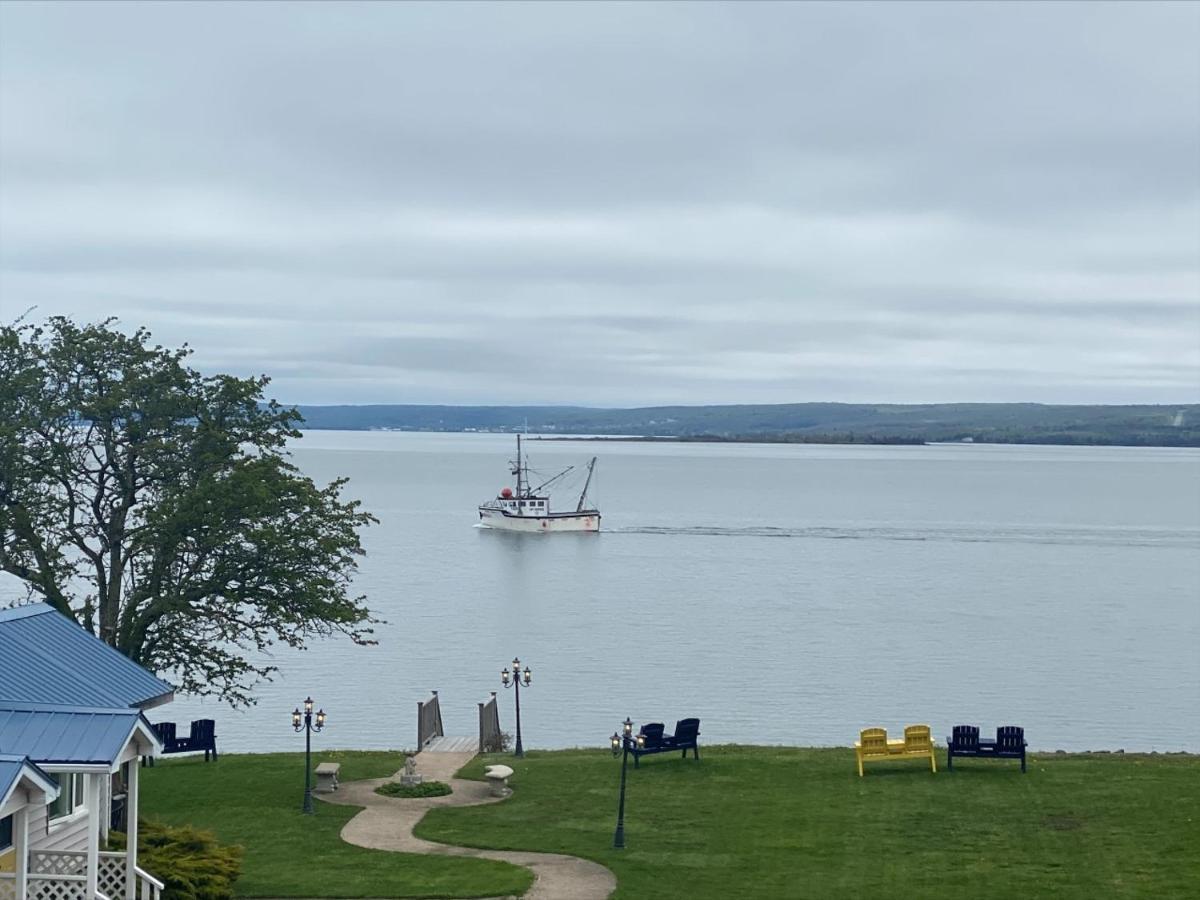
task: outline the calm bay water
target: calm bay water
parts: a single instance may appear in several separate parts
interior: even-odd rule
[[[517,654],[534,669],[534,687],[521,695],[526,747],[599,746],[627,715],[639,722],[701,716],[703,741],[848,745],[862,726],[930,722],[940,739],[954,723],[1023,724],[1035,749],[1200,750],[1200,452],[1195,450],[986,446],[887,447],[530,442],[532,466],[547,472],[600,455],[593,495],[605,516],[601,535],[510,535],[475,528],[475,506],[505,484],[514,440],[500,435],[310,432],[295,448],[295,462],[321,483],[342,475],[382,523],[368,532],[358,585],[380,618],[379,646],[360,648],[336,639],[276,655],[280,675],[259,690],[260,704],[244,712],[184,697],[151,718],[215,717],[225,750],[296,749],[288,713],[308,694],[330,714],[323,747],[394,748],[416,743],[416,703],[439,689],[447,734],[476,734],[477,702],[500,690],[502,728],[513,731],[512,697],[499,686],[499,670]]]

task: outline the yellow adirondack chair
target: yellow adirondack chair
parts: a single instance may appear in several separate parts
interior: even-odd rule
[[[930,726],[926,725],[914,725],[905,727],[905,734],[903,754],[907,757],[917,757],[928,756],[931,764],[931,771],[936,774],[936,762]]]
[[[863,763],[870,760],[904,758],[929,758],[932,771],[936,774],[936,763],[930,726],[925,725],[914,725],[905,727],[905,736],[903,740],[888,741],[885,729],[877,728],[864,729],[860,733],[860,740],[854,744],[859,777],[864,775]]]
[[[888,758],[889,750],[886,730],[881,728],[870,728],[860,731],[860,740],[855,744],[855,748],[859,777],[864,775],[863,764],[866,759]]]

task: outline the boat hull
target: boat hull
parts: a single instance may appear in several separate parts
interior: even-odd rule
[[[596,532],[600,530],[600,512],[593,510],[589,510],[578,513],[558,513],[542,516],[509,514],[501,510],[485,507],[479,507],[480,525],[492,529],[526,533]]]

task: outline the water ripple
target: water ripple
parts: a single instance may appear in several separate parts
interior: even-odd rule
[[[924,525],[920,528],[888,527],[797,527],[751,526],[737,527],[702,525],[686,526],[664,525],[635,525],[606,528],[605,534],[717,537],[783,538],[822,540],[921,541],[984,543],[1025,543],[1091,546],[1128,546],[1200,548],[1200,530],[1190,529],[1071,528],[971,527],[933,527]]]

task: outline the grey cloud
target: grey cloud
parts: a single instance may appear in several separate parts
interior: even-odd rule
[[[161,340],[195,345],[200,365],[273,373],[280,398],[300,402],[704,402],[838,400],[1185,401],[1200,389],[1200,6],[1150,3],[980,4],[37,4],[0,3],[0,306],[6,316],[26,308],[150,325]],[[541,347],[538,367],[526,365],[513,340]]]

